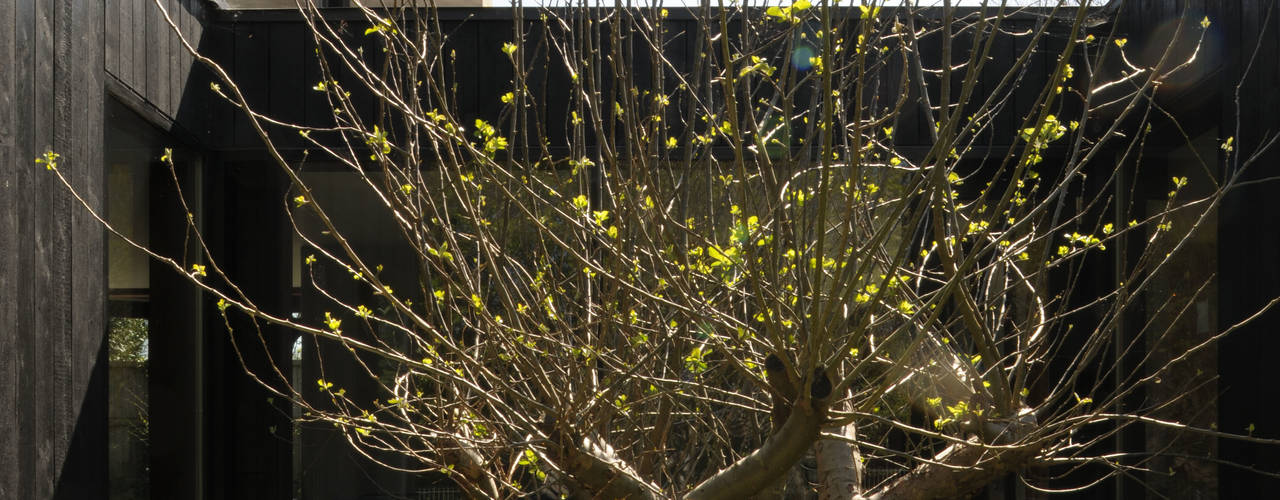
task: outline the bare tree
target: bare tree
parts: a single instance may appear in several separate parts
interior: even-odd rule
[[[1141,355],[1151,347],[1117,335],[1140,298],[1234,185],[1243,168],[1223,174],[1205,157],[1201,175],[1169,177],[1165,202],[1153,210],[1125,197],[1136,181],[1123,172],[1141,156],[1154,114],[1153,89],[1194,63],[1207,20],[1182,20],[1175,43],[1151,62],[1136,62],[1083,1],[1030,11],[997,3],[973,8],[819,4],[801,0],[788,6],[717,5],[672,12],[659,4],[515,9],[511,41],[489,56],[507,60],[514,76],[497,115],[464,122],[457,102],[456,49],[434,10],[364,4],[368,28],[331,23],[310,0],[298,5],[315,39],[323,78],[313,86],[334,110],[331,126],[285,123],[256,112],[217,62],[196,55],[223,79],[213,90],[243,111],[294,190],[281,202],[306,246],[304,269],[329,310],[318,325],[262,309],[235,287],[208,253],[198,262],[156,254],[215,297],[221,312],[301,331],[357,367],[296,388],[283,373],[254,373],[267,386],[305,407],[305,419],[334,423],[370,459],[408,455],[423,471],[444,471],[475,497],[516,497],[540,490],[591,498],[741,498],[810,488],[787,473],[814,451],[822,498],[948,498],[968,495],[1013,472],[1036,488],[1087,464],[1092,482],[1144,466],[1112,456],[1106,440],[1133,424],[1276,444],[1158,417],[1178,396],[1121,409],[1121,401],[1238,327],[1227,328],[1164,359]],[[341,165],[372,217],[390,217],[399,232],[384,239],[414,258],[384,263],[368,256],[308,177],[308,164]],[[312,154],[295,162],[274,146],[283,135],[302,135]],[[863,462],[898,467],[902,473],[880,483],[862,477]],[[1189,306],[1169,304],[1153,327],[1170,331]],[[1237,162],[1231,138],[1224,140],[1220,155]],[[676,42],[692,47],[688,61],[670,47]],[[376,392],[343,390],[355,383],[376,385]],[[1021,47],[1000,58],[992,47]],[[351,277],[343,286],[322,275]],[[1136,367],[1116,362],[1137,355]]]

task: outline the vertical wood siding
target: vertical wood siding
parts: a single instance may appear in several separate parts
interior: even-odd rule
[[[203,20],[207,14],[205,0],[103,0],[102,22],[105,27],[103,65],[109,77],[119,81],[131,95],[117,97],[133,99],[156,112],[168,122],[161,125],[169,125],[178,120],[184,105],[192,105],[192,97],[204,97],[200,90],[207,92],[207,80],[202,88],[190,93],[188,87],[192,83],[193,67],[193,58],[182,44],[175,28],[194,46],[199,47],[203,34]],[[195,124],[188,124],[186,128],[196,128]],[[167,20],[161,5],[168,12]]]
[[[0,498],[83,498],[99,496],[105,491],[105,362],[100,362],[105,330],[104,234],[50,173],[32,162],[47,149],[61,154],[60,169],[76,186],[90,205],[100,210],[103,206],[102,131],[103,65],[103,5],[65,0],[0,0],[0,143],[0,430]]]
[[[1184,16],[1193,34],[1204,16],[1211,20],[1206,47],[1218,42],[1218,49],[1202,53],[1203,63],[1220,68],[1213,77],[1216,81],[1196,88],[1199,93],[1210,93],[1214,110],[1198,118],[1217,128],[1217,141],[1235,136],[1235,155],[1229,159],[1219,150],[1216,166],[1221,175],[1229,175],[1248,160],[1247,156],[1280,130],[1280,23],[1280,3],[1273,0],[1129,0],[1123,8],[1121,29],[1137,42]],[[1280,295],[1280,262],[1275,258],[1280,247],[1280,199],[1275,194],[1280,187],[1275,181],[1243,187],[1230,193],[1219,208],[1217,241],[1218,329],[1226,329],[1263,307],[1267,301]],[[1224,431],[1242,433],[1252,424],[1258,426],[1254,436],[1274,439],[1280,436],[1280,429],[1262,422],[1274,421],[1272,402],[1280,398],[1280,386],[1274,383],[1274,354],[1280,351],[1280,315],[1270,312],[1218,343],[1218,376],[1217,425]],[[1280,488],[1280,481],[1250,471],[1280,471],[1280,451],[1275,447],[1221,438],[1215,458],[1245,467],[1219,466],[1217,496],[1223,498],[1249,498]],[[1254,159],[1242,181],[1274,177],[1280,153],[1273,148]],[[1187,117],[1183,120],[1194,125],[1196,118]]]
[[[1280,130],[1280,10],[1280,3],[1273,0],[1222,1],[1200,0],[1215,24],[1222,23],[1216,35],[1225,38],[1226,53],[1216,54],[1229,62],[1220,88],[1222,105],[1221,138],[1236,135],[1236,152],[1252,152]],[[1219,328],[1224,328],[1240,320],[1280,294],[1280,261],[1276,258],[1280,243],[1280,186],[1274,181],[1239,189],[1225,200],[1219,213]],[[1232,432],[1242,432],[1256,422],[1255,437],[1280,438],[1280,429],[1262,422],[1275,422],[1272,402],[1280,398],[1280,386],[1274,383],[1275,352],[1280,352],[1280,316],[1273,311],[1219,344],[1219,428]],[[1263,477],[1235,467],[1219,467],[1220,498],[1244,498],[1280,488],[1280,479]],[[1275,447],[1220,439],[1219,450],[1222,459],[1267,471],[1280,470],[1280,451]],[[1244,178],[1254,180],[1275,176],[1280,154],[1274,147],[1250,166]],[[1248,159],[1240,156],[1225,167],[1231,172]],[[1235,82],[1241,82],[1239,110],[1235,101]],[[1235,131],[1237,110],[1241,130]]]

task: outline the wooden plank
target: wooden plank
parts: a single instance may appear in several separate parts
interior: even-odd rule
[[[100,119],[101,79],[92,79],[103,71],[102,8],[91,3],[0,0],[0,17],[8,23],[0,47],[0,172],[0,230],[11,236],[0,243],[0,321],[6,333],[0,334],[0,375],[10,382],[0,392],[0,425],[5,430],[0,440],[0,498],[96,498],[105,495],[105,487],[77,496],[64,496],[74,485],[91,486],[88,482],[68,481],[67,476],[83,470],[89,474],[101,474],[104,467],[86,470],[67,460],[68,450],[83,443],[93,456],[104,457],[105,443],[73,442],[77,411],[85,394],[76,390],[75,350],[72,341],[77,326],[86,327],[84,340],[101,342],[101,315],[93,326],[93,310],[102,311],[101,288],[89,286],[81,290],[97,289],[98,301],[83,293],[84,302],[74,299],[71,198],[52,175],[32,164],[33,157],[50,148],[63,154],[62,167],[75,182],[93,183],[95,173],[101,174]],[[97,262],[97,268],[84,274],[85,283],[103,280],[101,252],[93,250],[94,237],[87,237],[86,262]],[[100,418],[91,418],[89,424],[106,423]],[[91,232],[101,242],[101,231]],[[77,312],[84,321],[76,324]]]
[[[565,146],[568,142],[572,107],[571,92],[571,78],[561,59],[553,47],[547,46],[543,38],[558,35],[559,27],[539,27],[543,32],[536,32],[540,43],[544,43],[540,57],[536,64],[539,69],[535,74],[535,84],[543,87],[534,91],[543,101],[544,109],[538,110],[540,114],[533,117],[533,122],[542,124],[546,133],[549,144],[555,147]],[[673,33],[671,37],[679,36],[679,40],[668,42],[673,54],[671,59],[678,68],[687,60],[686,54],[688,47],[684,42],[688,35],[677,35]],[[675,89],[678,80],[671,75],[667,80],[668,89]],[[680,103],[676,100],[672,100],[672,108]]]
[[[303,119],[308,126],[317,127],[324,127],[331,126],[334,122],[330,108],[324,94],[313,90],[313,86],[323,79],[317,53],[317,45],[314,36],[309,32],[305,35],[304,50],[297,56],[304,60],[301,92],[304,100]]]
[[[875,96],[867,96],[875,102],[874,111],[878,117],[887,109],[891,109],[896,105],[897,101],[905,92],[903,79],[901,78],[903,65],[898,50],[897,41],[885,42],[891,51],[881,57],[882,64],[874,76],[873,81],[875,85],[873,89]],[[785,61],[784,56],[778,56],[780,61]],[[885,126],[893,126],[896,130],[896,125],[892,123]],[[877,133],[883,135],[883,130]]]
[[[508,43],[512,40],[511,21],[481,21],[472,23],[477,25],[475,42],[476,52],[472,59],[459,59],[460,63],[474,68],[476,72],[474,103],[474,111],[477,116],[491,122],[497,119],[503,105],[500,100],[501,95],[512,90],[512,81],[514,74],[512,64],[501,50],[504,43]]]
[[[133,49],[134,41],[133,20],[135,16],[133,6],[136,0],[116,0],[119,6],[118,43],[119,59],[116,75],[121,81],[128,82],[132,79],[134,54]]]
[[[133,35],[129,57],[132,64],[129,76],[123,81],[137,91],[142,95],[146,95],[145,87],[147,67],[147,8],[150,0],[129,0],[131,4],[132,15],[129,33]]]
[[[456,100],[457,107],[451,110],[463,124],[471,124],[477,117],[478,90],[475,86],[480,74],[478,65],[472,63],[479,57],[478,46],[480,35],[478,23],[466,23],[452,33],[454,34],[445,50],[456,54],[456,59],[446,62],[452,66],[454,82],[458,83],[457,92],[453,96]]]
[[[167,109],[169,93],[168,66],[169,47],[167,43],[168,27],[158,6],[148,0],[145,7],[146,23],[146,49],[145,90],[143,94],[147,101],[167,114],[169,110]]]
[[[205,95],[198,89],[189,89],[194,63],[194,59],[188,50],[179,43],[179,55],[175,61],[179,71],[178,86],[176,90],[179,94],[175,115],[176,120],[183,112],[183,106],[194,102],[196,95]],[[198,47],[200,42],[198,32],[199,21],[196,10],[199,4],[198,0],[181,0],[181,8],[183,12],[181,28],[182,34],[193,46]]]
[[[134,7],[137,0],[120,0],[120,24],[119,29],[120,57],[118,78],[123,82],[131,82],[134,70],[134,41],[136,34],[133,25],[136,16]]]
[[[276,119],[289,123],[301,123],[305,118],[306,97],[308,93],[316,93],[306,81],[301,79],[307,59],[306,48],[306,38],[310,36],[303,23],[282,23],[273,25],[270,38],[272,42],[264,47],[269,53],[268,58],[271,63],[265,76],[271,83],[268,94],[271,115]],[[277,134],[279,146],[299,146],[302,141],[298,134],[287,131]]]
[[[345,79],[340,79],[352,94],[352,106],[368,128],[375,123],[377,108],[377,98],[368,88],[368,86],[357,81],[353,73],[348,71]],[[363,29],[356,29],[351,23],[343,28],[344,42],[351,47],[357,47],[366,45]],[[379,60],[382,56],[381,50],[370,44],[362,55],[361,60],[367,68],[380,68]],[[475,61],[473,60],[459,59],[463,61]]]
[[[1220,284],[1218,302],[1220,327],[1228,326],[1256,310],[1267,297],[1275,296],[1280,273],[1271,254],[1280,242],[1274,229],[1280,222],[1280,207],[1276,206],[1274,188],[1254,185],[1233,192],[1224,201],[1220,210],[1218,241]],[[1240,34],[1227,45],[1233,56],[1233,80],[1238,81],[1257,47],[1258,53],[1241,88],[1240,130],[1235,130],[1234,82],[1227,82],[1224,108],[1228,109],[1221,137],[1236,135],[1236,155],[1247,155],[1255,149],[1266,131],[1275,130],[1277,122],[1271,112],[1275,104],[1274,89],[1280,76],[1274,66],[1280,55],[1276,40],[1280,27],[1273,11],[1268,25],[1262,23],[1275,4],[1271,0],[1240,1],[1235,7],[1238,17],[1224,21],[1222,28],[1228,35]],[[1268,410],[1267,402],[1276,397],[1277,388],[1268,381],[1269,354],[1278,347],[1273,333],[1278,325],[1273,314],[1251,323],[1219,344],[1220,387],[1224,389],[1219,399],[1219,426],[1223,429],[1243,429]],[[1276,450],[1231,440],[1220,440],[1218,450],[1222,459],[1235,463],[1245,463],[1260,470],[1274,470],[1280,460]],[[1222,498],[1247,497],[1255,492],[1275,488],[1280,481],[1264,479],[1233,467],[1219,468]],[[1273,151],[1259,159],[1258,165],[1273,165],[1277,158]],[[1260,430],[1261,437],[1274,437],[1275,429]],[[1265,170],[1255,170],[1245,178],[1268,175]]]
[[[50,480],[55,494],[74,430],[73,399],[78,399],[71,384],[71,351],[75,303],[71,304],[71,251],[72,241],[71,224],[72,196],[58,183],[50,181],[48,205],[52,252],[51,259],[51,288],[54,294],[46,299],[54,307],[51,318],[51,341],[46,343],[53,348],[48,357],[52,370],[50,382],[52,419],[50,432],[53,448]],[[68,65],[90,63],[100,70],[102,64],[100,43],[94,55],[77,54],[88,61],[73,61],[72,4],[50,0],[47,12],[52,40],[51,106],[44,110],[52,116],[52,143],[48,146],[66,158],[66,168],[74,182],[80,180],[77,170],[88,168],[101,170],[99,154],[91,163],[78,152],[78,138],[73,135],[72,121],[84,118],[83,110],[75,110],[73,106],[74,93],[81,91]]]
[[[201,116],[192,116],[192,121],[201,127],[200,136],[207,137],[210,147],[223,148],[231,144],[234,134],[235,116],[239,111],[234,109],[221,97],[208,90],[211,84],[223,84],[219,78],[206,68],[202,66],[196,68],[194,76],[196,82],[193,86],[202,96],[198,94],[201,105],[207,107]],[[221,24],[215,29],[209,29],[202,34],[202,51],[225,69],[229,73],[235,76],[234,40],[237,34],[233,25]]]
[[[1219,119],[1219,138],[1225,137],[1227,129],[1234,127],[1234,85],[1238,78],[1242,50],[1239,50],[1240,22],[1240,2],[1213,2],[1208,13],[1212,23],[1210,35],[1220,38],[1224,50],[1222,55],[1225,59],[1225,69],[1222,74],[1224,78],[1219,78],[1220,88],[1221,115]]]
[[[69,364],[68,384],[70,439],[56,494],[59,499],[102,497],[107,491],[107,362],[105,354],[106,306],[105,232],[86,210],[71,202],[71,213],[65,216],[72,239],[68,261],[69,319],[70,341],[65,354]],[[105,28],[102,9],[90,2],[68,2],[72,10],[58,22],[66,27],[60,31],[68,42],[66,52],[60,55],[62,66],[58,76],[67,83],[68,93],[60,93],[59,114],[67,118],[58,125],[65,132],[56,148],[65,152],[82,196],[97,210],[102,210],[105,202],[105,170],[101,162],[103,155],[103,71]]]
[[[0,37],[0,81],[0,174],[0,230],[1,235],[18,235],[22,196],[21,169],[26,166],[18,157],[18,144],[17,107],[21,101],[15,94],[20,65],[15,58],[17,6],[16,0],[0,0],[0,28],[7,33]],[[25,294],[18,288],[20,267],[19,238],[3,237],[0,241],[0,298],[0,325],[11,325],[0,330],[0,377],[9,381],[17,381],[19,372],[18,355],[21,312],[18,299]],[[18,383],[0,384],[0,428],[10,431],[0,433],[0,456],[21,459],[17,434],[19,420]],[[20,498],[20,475],[18,466],[7,464],[0,468],[0,498]]]
[[[522,56],[528,76],[527,84],[530,94],[543,103],[548,102],[549,95],[546,84],[547,72],[544,67],[546,60],[546,48],[542,43],[542,28],[536,23],[526,23],[525,29],[524,52]],[[527,108],[519,111],[529,123],[530,127],[522,131],[522,136],[517,139],[519,146],[513,146],[517,149],[528,144],[540,144],[534,131],[536,127],[551,127],[545,118],[536,115],[544,110]],[[551,87],[559,90],[565,87]]]
[[[182,22],[188,15],[180,4],[180,0],[167,0],[167,9],[171,18],[179,32],[175,32],[175,27],[169,26],[167,21],[162,28],[168,47],[168,56],[166,62],[168,82],[168,99],[164,106],[170,117],[176,116],[182,96],[182,75],[185,70],[180,64],[182,54],[185,52],[181,44],[179,33],[181,29]]]
[[[1047,34],[1040,39],[1035,47],[1031,47],[1031,36],[1018,37],[1014,43],[1014,51],[1012,55],[1015,59],[1022,56],[1027,49],[1034,50],[1027,61],[1025,74],[1010,91],[1014,93],[1013,116],[1014,131],[1019,130],[1032,111],[1042,89],[1047,82],[1046,43],[1044,39]],[[1030,25],[1030,29],[1035,29],[1038,25]]]
[[[107,77],[104,85],[107,94],[111,95],[114,99],[153,125],[160,128],[171,128],[173,124],[172,120],[153,106],[145,101],[141,95],[136,93],[134,89],[130,88],[124,83],[113,77]]]
[[[209,115],[208,105],[214,97],[208,87],[209,79],[202,65],[196,63],[194,57],[184,48],[178,61],[182,72],[182,92],[175,118],[182,128],[190,132],[202,143],[213,146],[208,132],[213,122],[228,123],[225,121],[217,122],[217,117]],[[189,41],[198,49],[207,53],[211,50],[206,47],[201,50],[201,45],[208,43],[201,40],[204,34],[202,23],[202,0],[183,0],[185,4],[184,8],[188,13],[184,18],[183,32]]]
[[[985,99],[994,93],[998,94],[1002,97],[1007,97],[1011,105],[1013,99],[1010,95],[1015,87],[999,87],[1004,78],[1013,68],[1013,63],[1017,60],[1014,51],[1014,36],[1006,33],[996,33],[996,39],[993,43],[990,54],[990,58],[983,67],[984,79],[981,98]],[[1016,133],[1016,126],[1012,106],[1005,106],[991,118],[989,133],[994,143],[1001,144],[1013,143]],[[1000,28],[1004,30],[1008,30],[1012,21],[1007,19],[1002,21]]]
[[[237,83],[249,104],[256,109],[269,109],[269,89],[272,84],[265,76],[270,73],[270,57],[267,48],[270,42],[270,31],[267,25],[260,23],[242,23],[234,27],[234,58],[233,75],[237,76]],[[261,142],[255,130],[242,111],[234,110],[234,125],[232,146],[237,147],[261,147]]]
[[[976,98],[982,95],[978,92],[981,88],[980,83],[976,83],[970,98],[966,101],[961,101],[961,95],[964,89],[964,82],[969,72],[968,68],[974,66],[976,62],[974,58],[979,57],[983,46],[979,44],[975,51],[974,43],[975,35],[972,29],[968,29],[961,32],[954,33],[950,42],[952,44],[950,65],[955,68],[952,72],[950,84],[950,98],[951,102],[948,108],[949,116],[959,113],[959,120],[953,130],[957,134],[962,132],[966,126],[968,117],[972,117],[978,105]],[[980,72],[976,78],[981,78]],[[985,37],[980,42],[985,42]]]
[[[51,363],[54,352],[49,345],[55,341],[53,324],[54,308],[49,299],[55,291],[50,286],[53,255],[49,200],[51,184],[46,172],[29,169],[19,169],[19,182],[21,189],[20,223],[16,234],[23,235],[18,252],[21,265],[17,281],[22,292],[18,300],[21,315],[15,329],[24,333],[25,340],[18,345],[18,423],[13,431],[19,435],[18,458],[21,482],[17,498],[44,498],[51,494],[56,473],[51,462],[54,444],[51,408],[53,404],[49,381],[53,378]],[[27,76],[19,81],[16,100],[20,105],[15,121],[22,126],[17,165],[29,165],[27,161],[52,146],[52,117],[46,111],[52,108],[52,68],[53,48],[52,15],[47,2],[21,2],[17,13],[15,74]]]
[[[1043,45],[1045,52],[1042,86],[1052,85],[1056,87],[1062,82],[1049,82],[1050,78],[1060,62],[1060,58],[1066,50],[1066,37],[1061,36],[1047,37]],[[1070,84],[1062,84],[1065,89],[1062,93],[1054,95],[1054,107],[1052,111],[1064,122],[1081,119],[1083,113],[1081,101],[1076,95],[1065,90]],[[1084,65],[1078,61],[1082,50],[1078,46],[1068,63],[1079,69],[1079,73],[1083,73]],[[1034,87],[1035,91],[1040,91],[1043,87]]]
[[[1241,319],[1262,305],[1266,298],[1276,296],[1280,273],[1271,254],[1280,242],[1274,227],[1280,223],[1280,209],[1275,200],[1274,187],[1249,186],[1233,193],[1223,202],[1219,222],[1219,266],[1221,283],[1231,285],[1219,287],[1219,326],[1223,327]],[[1223,429],[1243,429],[1268,410],[1267,402],[1277,396],[1277,388],[1269,382],[1269,354],[1279,346],[1273,333],[1278,323],[1273,314],[1251,323],[1219,344],[1221,385],[1224,390],[1219,400],[1219,426]],[[1280,76],[1274,66],[1280,55],[1275,38],[1280,29],[1275,11],[1268,25],[1261,23],[1275,3],[1268,1],[1241,1],[1239,22],[1223,28],[1240,33],[1240,42],[1230,48],[1240,53],[1237,77],[1258,47],[1258,52],[1241,90],[1241,113],[1236,155],[1247,155],[1257,147],[1266,131],[1275,130],[1277,122],[1267,106],[1275,106],[1274,90]],[[1246,463],[1258,470],[1274,470],[1280,463],[1280,454],[1273,448],[1222,439],[1219,450],[1221,458],[1236,463]],[[1222,498],[1246,497],[1255,492],[1275,488],[1280,481],[1265,479],[1233,467],[1219,468]],[[1273,165],[1277,154],[1272,151],[1258,159],[1258,165]],[[1259,437],[1274,437],[1276,430],[1259,428]],[[1268,175],[1265,170],[1253,170],[1245,179]],[[1238,132],[1229,129],[1222,132],[1224,137]],[[1234,119],[1225,124],[1234,129]],[[1234,110],[1234,101],[1226,105]]]
[[[121,0],[104,0],[104,9],[105,41],[103,45],[105,58],[104,67],[109,72],[119,75],[119,68],[121,57],[120,50]]]
[[[1241,72],[1236,79],[1245,78],[1241,83],[1242,106],[1239,118],[1242,126],[1236,139],[1238,151],[1247,151],[1258,143],[1258,138],[1264,130],[1256,128],[1264,124],[1258,120],[1263,118],[1263,113],[1271,113],[1270,109],[1263,107],[1261,99],[1265,99],[1271,94],[1267,77],[1270,72],[1268,56],[1272,54],[1274,44],[1268,43],[1262,22],[1265,17],[1265,12],[1259,2],[1242,2],[1243,14],[1240,27],[1240,44],[1238,48],[1240,55]],[[1242,74],[1247,66],[1249,74]],[[1257,57],[1251,62],[1256,49]],[[1229,130],[1228,135],[1237,133]]]

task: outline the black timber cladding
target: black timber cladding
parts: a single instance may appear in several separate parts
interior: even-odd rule
[[[241,87],[248,102],[266,115],[307,126],[322,127],[331,123],[331,111],[322,94],[311,89],[321,79],[313,41],[299,12],[285,10],[214,12],[205,40],[211,55]],[[456,64],[447,70],[446,78],[457,86],[455,114],[464,125],[478,118],[493,120],[501,113],[500,96],[511,90],[512,66],[501,54],[502,44],[516,37],[512,9],[439,9],[441,31],[449,36],[445,49],[454,53]],[[548,65],[547,48],[537,45],[542,28],[537,8],[522,12],[528,51],[525,64],[530,70],[529,84],[533,93],[545,91],[546,113],[540,116],[553,147],[565,142],[555,131],[565,131],[571,104],[567,72],[552,53]],[[1060,47],[1065,42],[1044,36],[1032,56],[1028,70],[1021,78],[1011,107],[998,115],[991,130],[978,141],[978,147],[1006,147],[1015,139],[1023,117],[1037,99],[1053,66],[1047,51]],[[262,143],[246,118],[223,103],[212,103],[206,116],[218,123],[230,120],[230,126],[210,128],[210,146],[225,151],[261,151]],[[692,72],[700,56],[695,53],[698,18],[687,9],[672,9],[666,23],[666,56],[681,72]],[[985,97],[999,81],[998,77],[1028,46],[1027,37],[999,36],[980,80],[984,87],[975,90],[975,96]],[[895,134],[895,144],[906,150],[928,150],[930,122],[922,110],[910,104]],[[354,46],[367,45],[370,39],[362,35],[365,16],[358,9],[328,9],[324,16],[347,33]],[[646,50],[634,50],[633,70],[641,73],[632,80],[642,89],[649,86]],[[1044,19],[1031,15],[1017,14],[1005,21],[1007,30],[1025,30]],[[343,86],[352,92],[358,109],[372,109],[372,98],[353,81]],[[304,143],[290,132],[276,135],[277,146],[287,149],[302,148]],[[880,88],[887,94],[899,91],[889,79],[900,72],[890,67]],[[941,46],[941,33],[935,33],[922,39],[923,46]],[[941,63],[936,51],[926,51],[926,66],[935,67]],[[963,72],[955,72],[953,85],[957,95]],[[611,77],[605,74],[601,89],[611,89]],[[377,57],[377,50],[365,50],[367,59]],[[672,90],[677,82],[668,77],[667,88]],[[339,69],[339,82],[347,80]]]
[[[208,93],[209,73],[196,63],[194,57],[181,42],[184,37],[193,47],[199,48],[205,35],[206,19],[210,12],[206,0],[104,0],[102,21],[105,30],[102,51],[110,93],[136,112],[162,128],[191,142],[200,134],[206,134],[212,123],[204,118],[203,106]],[[175,29],[183,35],[180,39]]]
[[[105,491],[106,439],[104,330],[105,326],[105,287],[104,232],[47,170],[35,164],[34,159],[49,150],[60,153],[59,169],[78,188],[87,204],[101,211],[103,204],[103,10],[93,2],[37,0],[0,0],[0,99],[0,327],[0,480],[0,498],[92,498]]]
[[[1202,83],[1164,97],[1157,91],[1155,100],[1165,106],[1184,106],[1191,100],[1199,120],[1188,120],[1187,127],[1217,128],[1217,141],[1234,138],[1234,153],[1229,157],[1220,149],[1215,163],[1220,176],[1228,176],[1249,165],[1241,181],[1254,181],[1274,177],[1280,154],[1274,145],[1255,157],[1250,157],[1280,130],[1280,8],[1274,0],[1128,0],[1122,8],[1122,30],[1135,44],[1158,38],[1176,29],[1179,19],[1193,31],[1206,16],[1210,22],[1204,45],[1210,49],[1198,56],[1212,69]],[[1229,329],[1280,295],[1280,198],[1275,195],[1279,187],[1274,180],[1237,188],[1224,198],[1217,217],[1218,331]],[[1280,314],[1270,310],[1218,343],[1218,377],[1217,426],[1223,431],[1270,439],[1280,438],[1280,428],[1275,427],[1275,401],[1280,400],[1280,385],[1275,384],[1275,353],[1280,352]],[[1223,498],[1252,498],[1263,492],[1280,490],[1280,479],[1256,473],[1280,471],[1280,450],[1274,446],[1223,438],[1219,440],[1216,458],[1225,461],[1218,468],[1218,494]]]

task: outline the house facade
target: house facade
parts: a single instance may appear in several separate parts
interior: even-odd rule
[[[0,431],[0,498],[392,498],[446,490],[437,480],[390,473],[364,461],[324,429],[294,428],[295,408],[261,388],[240,366],[286,368],[300,380],[314,379],[315,366],[294,353],[298,337],[267,329],[269,349],[237,354],[236,335],[256,335],[246,322],[229,334],[209,302],[164,266],[130,251],[33,159],[50,150],[60,154],[59,167],[88,205],[138,240],[168,252],[181,253],[189,236],[182,204],[200,216],[198,222],[225,271],[265,307],[305,316],[313,312],[296,272],[298,251],[287,219],[277,215],[288,184],[276,175],[256,134],[242,115],[211,93],[214,76],[187,51],[173,30],[229,71],[249,100],[269,115],[311,124],[330,114],[321,94],[306,91],[319,79],[312,38],[298,13],[267,6],[198,0],[0,0],[0,21],[10,28],[0,39]],[[1201,116],[1185,134],[1201,138],[1189,145],[1156,135],[1143,162],[1157,166],[1160,180],[1193,167],[1192,157],[1215,157],[1225,173],[1241,166],[1220,155],[1219,143],[1230,135],[1239,151],[1256,149],[1280,130],[1280,15],[1269,0],[1127,0],[1111,23],[1134,43],[1158,48],[1178,19],[1213,18],[1211,37],[1196,71],[1157,90],[1156,100],[1173,114]],[[1185,274],[1187,283],[1216,276],[1215,289],[1185,329],[1186,343],[1230,327],[1280,294],[1280,203],[1274,182],[1242,186],[1219,207],[1214,229],[1198,240]],[[1224,430],[1254,429],[1257,437],[1278,438],[1272,401],[1280,400],[1280,385],[1272,383],[1273,353],[1280,352],[1280,314],[1266,313],[1224,340],[1198,365],[1219,375],[1185,411]],[[1080,494],[1089,498],[1140,498],[1148,482],[1165,491],[1201,490],[1206,498],[1242,498],[1277,489],[1280,483],[1254,471],[1280,472],[1280,450],[1257,443],[1208,439],[1196,443],[1212,460],[1163,460],[1171,474],[1127,478]],[[495,114],[500,80],[511,68],[496,57],[514,22],[510,9],[458,7],[439,11],[468,63],[458,76],[463,119]],[[1117,450],[1159,450],[1165,435],[1137,427],[1115,438]],[[1250,176],[1270,178],[1280,152],[1261,155]],[[354,24],[365,22],[360,11],[335,5],[325,15]],[[300,143],[281,145],[286,154],[301,155]],[[171,148],[175,171],[158,161]],[[1172,281],[1156,285],[1175,295],[1181,285]],[[179,200],[171,187],[176,183],[193,196]],[[693,23],[692,16],[673,15],[671,23]],[[690,64],[697,59],[688,47],[681,56]],[[1160,198],[1167,186],[1159,185],[1149,197]]]

